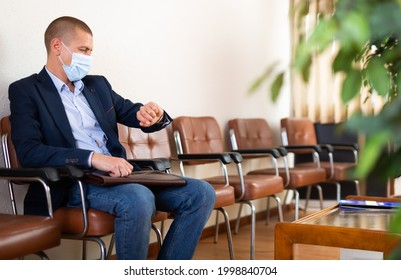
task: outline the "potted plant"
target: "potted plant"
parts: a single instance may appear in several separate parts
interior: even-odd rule
[[[360,113],[356,113],[346,121],[345,128],[365,135],[366,141],[361,151],[359,164],[355,174],[358,178],[365,178],[370,174],[380,174],[387,178],[395,178],[401,176],[401,41],[401,0],[336,0],[334,4],[334,13],[329,17],[321,17],[309,37],[301,36],[292,62],[291,69],[296,74],[301,75],[304,81],[308,81],[313,56],[322,53],[331,46],[334,38],[339,47],[334,59],[331,64],[332,71],[343,76],[341,95],[344,104],[355,98],[364,90],[368,90],[369,94],[378,94],[384,98],[385,104],[380,112],[375,115],[364,115]],[[284,80],[285,71],[276,76],[270,88],[273,100],[277,98]],[[294,9],[292,16],[300,20],[304,19],[308,1],[300,1],[300,5]],[[401,234],[401,210],[395,214],[389,230]],[[271,69],[256,80],[250,91],[255,91],[267,78],[271,73]],[[392,258],[401,258],[401,247],[394,251]],[[390,153],[382,153],[390,143],[394,150]]]

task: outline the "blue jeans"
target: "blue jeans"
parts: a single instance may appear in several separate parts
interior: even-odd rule
[[[166,236],[157,259],[191,259],[194,253],[202,231],[214,207],[215,199],[215,191],[206,181],[186,177],[187,185],[182,187],[152,188],[137,184],[128,184],[109,187],[105,187],[89,184],[85,186],[88,207],[97,209],[115,215],[115,238],[117,258],[121,260],[134,259],[146,259],[148,250],[151,227],[151,218],[157,210],[174,213],[174,219]],[[68,206],[81,206],[78,187],[73,187],[71,191]]]

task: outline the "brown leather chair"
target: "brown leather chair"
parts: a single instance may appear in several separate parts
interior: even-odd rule
[[[271,155],[266,153],[266,150],[276,148],[282,153],[284,167],[279,168],[279,174],[283,179],[285,183],[285,187],[288,191],[292,190],[295,194],[295,219],[298,219],[299,213],[299,195],[298,188],[317,186],[321,195],[321,189],[319,183],[326,181],[326,172],[324,168],[316,166],[295,166],[290,168],[288,162],[287,157],[288,151],[283,147],[275,147],[273,144],[273,133],[267,121],[261,118],[238,118],[229,120],[228,125],[232,150],[241,153],[245,159],[259,159],[268,156],[268,159],[271,159]],[[249,171],[247,174],[251,174],[274,175],[276,172],[275,168],[263,168]],[[322,196],[321,203],[322,205]]]
[[[242,160],[242,156],[237,153],[230,153],[224,152],[224,143],[219,125],[215,119],[211,116],[197,117],[187,117],[183,116],[175,119],[173,123],[174,134],[180,166],[184,174],[184,163],[189,164],[202,164],[211,163],[210,159],[216,155],[226,155],[232,158],[232,161],[236,163],[238,174],[232,175],[228,175],[227,170],[223,168],[223,175],[205,178],[203,179],[213,184],[223,184],[226,182],[234,187],[236,200],[240,205],[236,228],[236,233],[238,230],[242,204],[246,204],[250,206],[251,210],[251,234],[250,259],[254,259],[255,241],[255,224],[256,220],[255,213],[255,208],[251,200],[273,197],[276,200],[280,221],[282,221],[282,214],[280,200],[276,195],[282,192],[284,188],[282,178],[277,175],[247,175],[243,176],[241,164]],[[228,159],[226,163],[231,163]]]
[[[134,129],[121,125],[118,126],[119,132],[119,138],[127,140],[121,142],[126,149],[128,158],[132,158],[138,160],[143,160],[155,158],[163,158],[172,160],[171,146],[167,129],[164,129],[150,134],[144,133],[138,129]],[[235,204],[234,191],[233,187],[226,184],[214,184],[213,186],[216,192],[216,201],[214,207],[215,210],[223,214],[225,221],[227,238],[229,250],[230,259],[234,259],[234,252],[229,218],[227,213],[224,208],[225,207]],[[216,225],[215,242],[217,242],[218,230],[218,215],[216,215]]]
[[[327,181],[336,185],[337,189],[337,200],[340,200],[341,196],[341,187],[340,182],[347,181],[351,181],[355,183],[355,190],[357,195],[360,195],[359,182],[350,176],[350,172],[356,167],[358,158],[358,148],[357,143],[346,143],[338,144],[328,143],[322,144],[317,142],[317,138],[314,123],[308,118],[283,118],[281,121],[281,126],[282,140],[284,145],[293,146],[305,146],[318,147],[320,150],[315,153],[315,157],[317,157],[321,167],[323,167],[326,171]],[[335,161],[335,153],[339,150],[347,150],[354,154],[354,161],[350,162],[339,162]],[[328,160],[322,160],[318,153],[326,153],[328,156]],[[299,163],[300,166],[310,166],[316,163],[307,162],[305,163]]]
[[[48,217],[15,215],[9,214],[0,214],[0,259],[5,260],[19,258],[32,254],[38,255],[43,259],[49,259],[43,251],[57,246],[60,244],[61,232],[59,223],[54,219]]]
[[[168,160],[168,164],[166,167],[165,161],[163,166],[157,168],[170,173],[169,156],[165,154],[165,149],[169,144],[168,138],[164,130],[151,133],[144,133],[139,129],[131,128],[121,124],[118,124],[118,130],[120,143],[122,144],[126,151],[127,159],[136,161],[137,164],[140,160],[144,160],[141,167],[146,168],[146,162],[150,163],[148,168],[155,169],[153,160],[159,158]],[[161,211],[157,211],[155,215],[152,219],[152,227],[156,234],[159,246],[160,247],[162,243],[164,232],[164,221],[171,217],[169,213]],[[156,221],[161,223],[161,229],[157,228],[155,225]]]
[[[61,237],[64,239],[83,240],[82,258],[86,260],[86,241],[91,241],[97,243],[100,249],[100,259],[106,259],[111,257],[114,239],[113,240],[115,216],[92,208],[87,208],[85,204],[85,199],[82,200],[83,208],[64,207],[57,209],[54,213],[51,205],[49,185],[45,181],[55,181],[60,179],[56,171],[50,168],[40,170],[25,169],[21,168],[17,158],[11,138],[11,127],[9,117],[3,117],[1,120],[1,128],[3,155],[6,169],[13,171],[17,174],[21,172],[21,176],[15,177],[15,175],[3,174],[0,178],[8,180],[8,184],[13,214],[18,215],[14,195],[14,187],[23,183],[35,181],[41,182],[46,192],[49,212],[49,216],[55,219],[60,224],[61,230]],[[81,190],[81,196],[83,197],[83,185],[80,180],[83,175],[82,171],[74,168],[73,171],[77,171],[76,174],[69,173],[68,176],[73,178],[79,183]],[[167,214],[157,213],[152,220],[153,223],[163,220],[167,218]],[[108,253],[107,248],[102,238],[112,235]],[[41,178],[37,176],[25,176],[30,172],[36,173],[40,172],[45,174]]]

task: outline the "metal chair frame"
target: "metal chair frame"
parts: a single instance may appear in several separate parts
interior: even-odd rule
[[[234,255],[234,251],[229,217],[227,211],[222,207],[215,209],[217,211],[216,215],[215,226],[215,232],[214,241],[216,244],[218,240],[219,228],[219,217],[218,213],[220,212],[223,215],[226,227],[226,233],[228,244],[230,259],[233,260],[235,259]],[[177,130],[174,133],[174,140],[176,145],[177,153],[178,155],[182,155],[183,151],[180,136]],[[228,186],[229,184],[228,173],[226,165],[220,160],[218,160],[220,164],[221,171],[225,179],[225,185]],[[179,165],[180,171],[182,176],[186,176],[185,175],[184,161],[193,161],[193,159],[179,159]],[[200,158],[196,160],[205,161],[210,161],[210,159],[202,159]]]
[[[244,177],[241,164],[242,158],[239,153],[228,153],[233,160],[236,165],[237,170],[240,181],[241,187],[241,195],[236,198],[236,202],[240,204],[239,210],[236,222],[235,233],[238,233],[239,227],[240,215],[241,217],[242,204],[246,204],[250,207],[251,213],[251,229],[250,252],[250,259],[254,259],[255,255],[255,236],[256,214],[256,210],[254,205],[252,201],[243,199],[245,192],[245,188]],[[180,169],[183,175],[184,169],[184,165],[182,157],[179,157],[184,155],[182,145],[180,134],[178,131],[174,131],[174,136],[178,158],[180,161]],[[227,184],[229,184],[229,179],[226,164],[224,164],[220,161],[222,172],[223,175]],[[280,222],[283,220],[281,206],[281,201],[276,195],[271,196],[276,200],[278,207],[279,217]],[[205,158],[204,161],[210,161],[210,159]],[[276,164],[277,172],[278,175],[278,168]],[[190,161],[195,159],[186,159]]]
[[[330,171],[330,175],[324,183],[330,184],[334,184],[336,187],[336,200],[340,202],[341,196],[341,183],[333,179],[335,174],[334,165],[335,164],[334,159],[334,151],[337,149],[347,150],[351,150],[354,156],[354,162],[357,163],[358,161],[358,150],[353,147],[353,145],[349,145],[341,144],[338,145],[334,144],[317,144],[317,146],[326,151],[329,159]],[[286,128],[282,127],[281,130],[281,139],[284,146],[288,146],[288,140]],[[319,154],[316,150],[313,154],[313,161],[320,166],[320,158]],[[356,195],[360,195],[360,188],[358,180],[348,180],[354,182],[355,186]],[[306,200],[305,209],[307,208],[310,193],[310,189],[308,189]],[[322,190],[320,187],[319,192],[321,208],[323,209],[322,202]]]
[[[83,184],[80,178],[72,178],[75,180],[79,187],[82,204],[83,230],[77,234],[62,234],[61,238],[64,239],[79,240],[83,241],[82,248],[82,259],[87,259],[87,247],[86,242],[88,241],[95,242],[99,247],[101,260],[105,260],[111,257],[112,250],[114,246],[114,233],[111,233],[111,239],[108,251],[107,247],[101,237],[91,236],[86,236],[89,227],[88,220],[88,215]],[[44,187],[49,216],[54,218],[54,214],[52,204],[49,184],[41,177],[32,177],[4,176],[0,176],[3,179],[7,180],[7,184],[8,188],[12,211],[13,215],[17,215],[17,208],[15,198],[13,182],[38,182]],[[6,169],[12,169],[8,143],[8,133],[3,133],[1,136],[1,142],[4,162]],[[161,247],[163,238],[162,232],[152,223],[152,228],[156,235],[159,247]],[[48,259],[47,255],[43,252],[39,252],[39,256],[44,259]]]

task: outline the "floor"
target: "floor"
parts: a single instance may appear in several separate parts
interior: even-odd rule
[[[255,260],[274,260],[274,228],[277,221],[277,217],[272,217],[268,225],[266,225],[264,220],[257,221],[255,240]],[[193,259],[198,260],[222,260],[229,259],[228,246],[226,235],[225,233],[221,233],[218,238],[218,242],[214,243],[214,237],[209,237],[201,239],[198,246]],[[335,248],[323,247],[319,246],[297,245],[294,249],[294,254],[296,259],[307,259],[311,260],[324,259],[339,259],[340,253],[340,248]],[[236,260],[246,260],[250,258],[250,225],[240,227],[238,234],[233,234],[234,255]],[[293,211],[288,210],[284,212],[284,221],[291,221],[294,215]],[[300,211],[300,218],[320,209],[308,208],[308,212]]]

